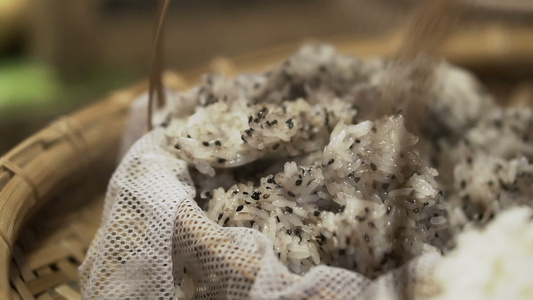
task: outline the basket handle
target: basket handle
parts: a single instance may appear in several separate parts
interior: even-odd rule
[[[165,103],[165,95],[163,89],[162,76],[163,54],[162,49],[163,40],[161,37],[163,33],[165,17],[171,0],[159,0],[158,19],[155,31],[151,54],[151,59],[149,81],[149,88],[148,112],[147,125],[148,131],[152,131],[153,104],[155,91],[157,98],[157,108],[162,107]]]

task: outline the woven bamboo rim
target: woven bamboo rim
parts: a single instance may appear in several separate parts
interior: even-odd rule
[[[81,299],[80,292],[64,283],[77,278],[76,263],[64,265],[64,271],[68,276],[47,278],[47,272],[40,273],[31,267],[32,263],[25,264],[25,258],[17,250],[16,242],[19,232],[29,219],[51,199],[60,194],[68,187],[72,186],[91,171],[91,167],[105,156],[116,152],[131,101],[147,89],[147,83],[140,83],[111,95],[82,110],[61,118],[27,139],[0,158],[0,267],[0,299]],[[519,65],[526,70],[533,66],[533,31],[525,29],[514,29],[502,27],[495,27],[490,29],[465,31],[453,36],[441,49],[441,54],[453,62],[471,69],[485,71],[489,70],[512,71]],[[230,76],[240,73],[257,71],[284,59],[302,43],[293,43],[230,59],[217,58],[210,64],[186,73],[182,76],[172,73],[165,74],[164,81],[166,86],[176,89],[182,89],[197,82],[199,75],[209,71],[220,72]],[[342,52],[353,53],[361,57],[385,56],[396,52],[401,40],[400,34],[373,40],[353,41],[353,37],[333,37],[328,40],[337,46]],[[90,238],[72,245],[78,262],[82,260]],[[53,251],[48,249],[39,254],[46,262]],[[97,211],[91,218],[100,218]],[[72,222],[73,231],[79,225]],[[17,264],[9,263],[13,257]],[[42,293],[51,289],[55,293]],[[53,257],[60,256],[57,251]],[[36,280],[39,286],[35,287]]]

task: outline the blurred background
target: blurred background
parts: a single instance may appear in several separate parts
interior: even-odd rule
[[[0,155],[59,115],[67,113],[116,89],[129,85],[147,77],[157,5],[155,0],[0,0]],[[174,0],[170,5],[165,36],[165,68],[180,71],[189,70],[221,56],[234,56],[288,43],[296,43],[311,39],[326,41],[333,37],[342,36],[364,40],[385,36],[404,25],[414,7],[427,0]],[[533,0],[464,0],[476,2],[463,16],[463,28],[498,28],[502,26],[530,30],[533,26]],[[520,80],[531,86],[530,67],[520,71]]]

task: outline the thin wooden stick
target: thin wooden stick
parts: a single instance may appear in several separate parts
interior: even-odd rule
[[[165,99],[162,80],[161,81],[162,73],[163,55],[162,46],[163,40],[161,36],[163,32],[166,13],[171,0],[160,0],[158,12],[158,20],[154,36],[154,39],[152,48],[150,72],[149,86],[148,115],[148,123],[147,125],[148,131],[151,131],[153,126],[152,122],[153,112],[153,96],[155,90],[157,97],[157,106],[160,107],[164,105]]]
[[[393,57],[392,63],[388,65],[388,78],[382,88],[382,104],[376,109],[375,116],[399,113],[404,114],[406,121],[406,125],[411,132],[419,135],[425,122],[427,105],[427,98],[434,80],[433,75],[437,61],[433,56],[448,38],[457,26],[461,10],[458,0],[434,0],[423,4],[417,8],[411,21],[408,25],[399,48]]]
[[[506,1],[498,0],[470,0],[466,2],[471,6],[482,9],[493,10],[501,12],[522,13],[526,13],[528,14],[533,13],[533,1],[529,0],[504,0]]]
[[[432,0],[419,6],[415,11],[412,19],[408,25],[402,43],[395,56],[397,58],[406,57],[410,59],[422,52],[433,55],[452,33],[459,23],[460,12],[462,11],[459,0]]]

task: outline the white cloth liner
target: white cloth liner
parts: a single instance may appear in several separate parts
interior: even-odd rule
[[[195,190],[187,169],[187,164],[170,153],[162,128],[157,128],[138,140],[129,150],[111,179],[106,196],[102,222],[80,269],[80,281],[84,299],[296,299],[307,299],[314,296],[331,299],[399,299],[400,295],[410,294],[413,289],[410,284],[423,282],[419,269],[426,275],[439,255],[429,254],[418,258],[406,266],[372,281],[360,274],[340,268],[318,266],[303,276],[292,274],[278,259],[273,250],[271,241],[259,232],[248,228],[223,228],[210,221],[194,200]],[[123,143],[123,150],[143,133],[146,111],[147,95],[142,95],[133,103],[131,117]],[[165,108],[157,113],[154,124],[160,123],[169,111]],[[169,99],[177,99],[169,93]]]

